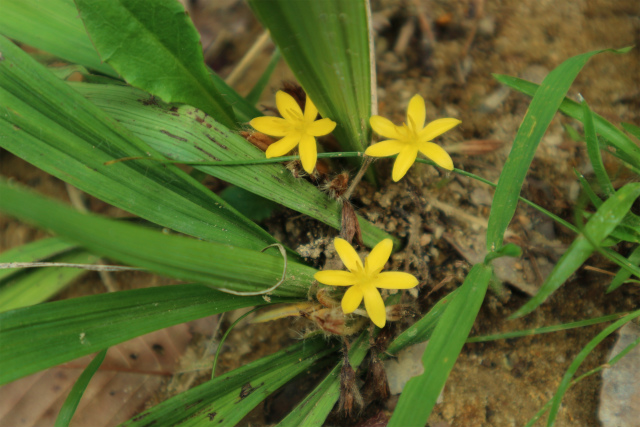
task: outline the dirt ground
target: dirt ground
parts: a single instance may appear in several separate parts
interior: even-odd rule
[[[437,140],[452,153],[455,166],[496,182],[529,102],[527,97],[504,89],[492,78],[491,73],[519,76],[539,83],[549,71],[571,56],[597,49],[640,45],[640,3],[636,0],[551,1],[547,0],[432,0],[373,1],[378,61],[379,114],[402,123],[409,98],[419,92],[427,101],[427,118],[457,117],[463,124]],[[359,213],[404,241],[405,249],[392,257],[392,269],[411,272],[422,281],[419,296],[404,296],[424,313],[447,293],[460,285],[482,246],[493,191],[485,185],[460,176],[444,175],[432,167],[416,164],[399,184],[390,181],[390,162],[382,160],[373,165],[384,180],[378,190],[363,182],[354,195],[353,203]],[[603,327],[595,326],[556,333],[466,345],[428,422],[431,427],[522,426],[550,399],[573,358]],[[505,278],[518,276],[499,293],[489,292],[471,335],[481,335],[553,325],[639,308],[640,292],[631,284],[605,296],[610,276],[582,269],[534,313],[518,320],[506,318],[528,300],[574,235],[531,209],[519,207],[507,238],[525,248],[524,258],[506,266]],[[582,130],[575,120],[559,115],[553,121],[536,154],[522,195],[571,222],[579,191],[573,168],[590,175],[584,143],[572,141],[563,125]],[[615,123],[626,122],[640,125],[640,51],[636,48],[626,55],[601,54],[590,60],[568,93],[574,98],[581,93],[594,111]],[[227,42],[213,46],[210,64],[224,76],[229,74],[262,31],[244,3],[229,0],[222,2],[191,2],[191,15],[202,34],[205,48],[223,36]],[[220,372],[234,369],[297,340],[305,327],[300,321],[280,320],[277,324],[245,325],[230,334],[221,357]],[[264,223],[268,230],[290,247],[322,247],[336,232],[293,211],[281,210]],[[600,426],[597,416],[600,377],[595,374],[568,391],[557,419],[556,426]],[[49,195],[69,201],[64,184],[3,151],[0,156],[0,171]],[[45,233],[0,216],[0,252],[40,237]],[[258,408],[244,421],[252,425],[265,425],[277,421],[290,394],[285,392]],[[398,398],[394,398],[356,420],[331,418],[333,424],[366,426],[384,425]],[[242,94],[251,88],[269,59],[268,48],[235,85]],[[103,292],[99,276],[90,274],[61,297]],[[614,340],[612,336],[596,349],[579,370],[578,375],[604,363]],[[280,64],[261,102],[273,106],[273,94],[282,81],[293,77],[284,64]],[[146,275],[129,273],[116,279],[120,288],[160,283]],[[605,161],[618,186],[629,179],[611,158]],[[162,400],[182,387],[179,381],[165,385],[152,401]],[[596,256],[586,264],[614,272],[617,267]],[[92,209],[103,214],[122,215],[116,210],[93,200]],[[230,324],[230,315],[220,323],[222,332]],[[323,254],[309,260],[320,265],[324,262]],[[204,336],[193,345],[207,345]],[[627,254],[629,247],[619,246],[620,253]],[[439,283],[443,287],[429,293]]]

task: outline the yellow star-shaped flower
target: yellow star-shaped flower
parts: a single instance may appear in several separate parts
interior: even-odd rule
[[[384,302],[377,288],[390,289],[406,289],[414,287],[418,284],[417,278],[410,274],[401,272],[381,272],[384,266],[390,257],[393,246],[392,239],[384,239],[375,246],[365,260],[364,267],[355,249],[347,241],[337,237],[334,241],[335,248],[342,261],[349,271],[328,270],[315,273],[314,278],[321,283],[333,286],[351,286],[345,293],[341,304],[343,312],[347,314],[356,310],[364,298],[367,313],[375,325],[381,328],[386,325],[386,311]]]
[[[441,147],[430,141],[461,123],[459,119],[447,118],[439,119],[425,125],[426,113],[425,102],[421,95],[414,95],[410,101],[407,111],[407,122],[400,126],[396,126],[389,120],[380,116],[371,116],[370,121],[372,129],[377,133],[390,139],[372,145],[365,151],[366,155],[374,157],[384,157],[398,154],[393,167],[392,178],[397,182],[404,176],[416,159],[419,151],[438,165],[448,170],[453,170],[453,163],[448,153]]]
[[[266,152],[266,158],[281,157],[299,145],[299,152],[303,168],[307,173],[311,174],[315,167],[317,159],[317,150],[315,137],[323,136],[332,132],[336,126],[335,122],[327,118],[317,120],[318,110],[307,95],[304,114],[293,97],[285,92],[279,90],[276,94],[276,105],[283,118],[266,116],[254,118],[249,124],[258,131],[271,136],[283,138],[269,146]]]

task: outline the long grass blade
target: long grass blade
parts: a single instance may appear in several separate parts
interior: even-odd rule
[[[280,287],[274,291],[274,295],[302,297],[306,295],[316,269],[291,261],[285,263],[281,255],[273,255],[254,250],[198,240],[178,235],[171,235],[140,226],[93,215],[80,213],[57,202],[52,201],[25,190],[12,187],[0,180],[0,211],[52,230],[97,254],[111,258],[132,266],[145,268],[158,273],[184,280],[199,282],[214,287],[243,292],[263,291],[281,280],[284,265],[286,265],[286,278]]]
[[[541,287],[537,294],[510,317],[514,318],[528,314],[545,301],[547,297],[562,285],[586,260],[596,250],[591,243],[599,244],[617,227],[627,214],[631,206],[640,194],[640,183],[632,183],[626,185],[604,202],[593,216],[589,219],[582,232],[574,241],[558,262]]]
[[[601,190],[607,198],[611,196],[616,192],[607,174],[601,155],[594,123],[592,111],[584,99],[582,103],[586,145],[590,161]]]
[[[473,267],[452,301],[447,306],[433,332],[423,356],[424,374],[410,379],[401,395],[388,426],[392,427],[407,426],[421,426],[425,425],[450,372],[467,338],[481,305],[492,275],[492,267],[482,264],[478,264]]]
[[[105,167],[104,162],[123,157],[134,156],[159,155],[142,141],[132,135],[115,121],[1,35],[0,48],[4,59],[0,63],[0,122],[0,146],[53,175],[98,198],[162,226],[204,239],[259,249],[276,241],[266,231],[241,215],[220,198],[175,166],[127,162]]]
[[[468,343],[493,341],[505,339],[509,339],[535,335],[556,332],[571,329],[589,326],[610,321],[616,320],[629,313],[618,313],[610,315],[568,323],[555,325],[525,330],[512,331],[508,332],[483,336],[478,336],[470,337],[466,342]]]
[[[630,278],[632,274],[632,272],[626,269],[622,268],[618,272],[612,281],[607,289],[607,293],[611,292],[618,288]],[[628,262],[634,265],[640,265],[640,246],[637,246],[628,257]],[[640,275],[636,277],[640,279]]]
[[[199,34],[181,4],[174,0],[121,0],[113,1],[93,0],[75,0],[88,34],[102,59],[120,73],[127,82],[159,97],[167,102],[178,102],[195,106],[213,117],[219,122],[232,129],[238,127],[233,110],[213,85],[206,69]]]
[[[54,427],[68,427],[80,401],[91,379],[106,357],[107,349],[105,349],[98,353],[85,369],[74,385],[67,397],[56,419]]]
[[[92,353],[147,333],[214,314],[266,303],[261,297],[240,297],[222,293],[201,285],[177,285],[102,294],[41,304],[0,313],[0,367],[0,385],[19,378]],[[284,302],[282,298],[272,297],[272,302]]]
[[[593,114],[594,124],[597,133],[603,137],[608,141],[619,151],[623,152],[627,158],[628,162],[636,168],[640,168],[640,148],[630,138],[608,121],[598,114]],[[514,77],[496,74],[493,74],[494,78],[503,84],[530,96],[534,96],[540,85]],[[579,121],[584,122],[583,112],[580,104],[570,99],[565,98],[560,105],[559,111]],[[625,53],[629,49],[619,49],[616,53]]]
[[[581,69],[592,56],[602,52],[622,52],[613,50],[599,50],[576,56],[567,60],[551,72],[543,81],[533,98],[513,143],[513,147],[502,171],[493,200],[487,233],[487,248],[488,252],[496,251],[502,246],[505,232],[515,212],[520,191],[536,150],[541,139],[563,100],[570,86]]]

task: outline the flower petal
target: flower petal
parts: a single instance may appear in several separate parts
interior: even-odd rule
[[[307,94],[305,105],[304,117],[307,122],[312,122],[316,120],[318,113],[318,111],[314,104],[311,100],[311,99]]]
[[[457,119],[449,118],[445,118],[441,119],[438,119],[429,123],[425,128],[420,131],[418,136],[420,141],[430,141],[436,137],[446,132],[461,123],[461,121]]]
[[[387,140],[376,143],[370,146],[366,149],[365,154],[366,155],[374,157],[384,157],[394,155],[399,153],[406,144],[400,141],[396,140]]]
[[[393,243],[391,239],[384,239],[376,245],[365,259],[365,273],[370,277],[379,273],[383,268],[390,256],[393,248]]]
[[[450,156],[443,148],[436,144],[431,142],[423,142],[418,144],[419,151],[428,158],[433,161],[439,166],[445,169],[449,170],[453,170],[454,166],[452,160]]]
[[[262,116],[264,117],[258,117],[251,120],[250,124],[253,128],[262,133],[273,136],[280,137],[286,136],[287,134],[291,132],[291,127],[290,123],[283,119],[278,117]]]
[[[379,273],[376,279],[370,283],[378,288],[391,289],[409,289],[415,287],[419,282],[416,277],[408,273],[390,271],[392,272],[385,272]]]
[[[279,157],[284,155],[291,151],[299,142],[301,137],[299,133],[295,133],[289,134],[283,138],[269,146],[266,152],[266,157],[268,158]]]
[[[355,250],[346,240],[339,238],[334,238],[334,244],[335,248],[344,265],[352,272],[363,271],[362,263],[358,254]]]
[[[398,155],[396,159],[393,167],[392,176],[393,181],[398,181],[405,175],[408,170],[413,164],[417,156],[418,150],[415,146],[411,145],[406,145]]]
[[[336,122],[333,121],[327,118],[323,118],[312,123],[308,124],[306,132],[310,135],[317,137],[326,135],[330,133],[334,130],[336,126]]]
[[[356,277],[352,273],[347,271],[331,270],[327,270],[318,272],[314,276],[315,280],[321,283],[326,285],[337,286],[352,286],[358,282]]]
[[[411,99],[408,106],[407,113],[407,124],[415,126],[413,129],[418,131],[423,129],[426,117],[426,111],[424,98],[416,93]]]
[[[388,138],[395,139],[401,139],[401,135],[397,132],[397,126],[393,124],[390,120],[380,116],[375,115],[370,118],[370,124],[373,130],[380,135]]]
[[[302,136],[300,142],[299,151],[302,164],[303,168],[308,174],[312,174],[316,165],[317,159],[317,150],[316,141],[314,137],[307,134]]]
[[[278,91],[276,94],[276,103],[278,110],[284,119],[288,121],[293,121],[302,119],[303,115],[301,108],[293,97],[287,93],[283,91]]]
[[[374,324],[380,328],[384,327],[386,323],[386,311],[384,302],[378,290],[374,287],[365,287],[363,289],[365,306],[367,313]]]
[[[357,309],[361,302],[363,298],[363,294],[360,286],[353,286],[346,290],[341,303],[342,309],[345,314],[351,313]]]

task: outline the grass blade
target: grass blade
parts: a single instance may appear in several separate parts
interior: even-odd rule
[[[260,359],[191,389],[160,404],[146,411],[121,425],[121,427],[140,427],[152,425],[179,426],[183,427],[207,425],[212,424],[218,426],[234,426],[254,407],[268,395],[300,373],[321,368],[325,365],[319,359],[335,351],[337,347],[329,346],[321,336],[294,345],[282,351]]]
[[[266,231],[241,215],[213,193],[175,166],[132,162],[123,162],[108,167],[103,164],[109,160],[135,155],[159,155],[146,144],[133,136],[110,117],[60,80],[5,38],[0,36],[0,50],[4,58],[0,63],[0,122],[0,146],[51,174],[102,200],[160,225],[200,238],[260,249],[276,241]]]
[[[640,139],[640,127],[634,125],[629,123],[621,123],[621,125],[627,132]]]
[[[181,4],[174,0],[119,0],[115,1],[91,0],[75,0],[82,19],[94,45],[103,60],[120,73],[127,82],[159,97],[167,102],[179,102],[194,106],[204,111],[229,128],[237,128],[237,122],[233,110],[215,88],[205,66],[199,34]]]
[[[533,98],[526,114],[514,140],[512,149],[501,173],[491,209],[487,233],[487,248],[488,252],[496,251],[502,246],[505,232],[515,212],[520,191],[536,150],[541,139],[563,100],[570,86],[581,69],[592,56],[602,52],[622,52],[611,50],[599,50],[572,57],[553,70],[543,81]]]
[[[610,321],[616,320],[629,313],[619,313],[615,314],[563,324],[549,326],[525,330],[521,330],[483,336],[478,336],[470,337],[466,342],[468,343],[493,341],[505,339],[509,339],[535,335],[556,332],[571,329],[589,326]]]
[[[618,150],[624,153],[628,159],[628,162],[636,168],[640,168],[640,148],[630,138],[608,121],[598,114],[593,114],[595,128],[596,132],[607,140]],[[514,77],[502,75],[494,74],[494,78],[503,84],[530,96],[534,96],[540,85]],[[584,122],[583,112],[580,104],[572,100],[565,98],[562,102],[559,109],[561,112],[579,121]],[[621,49],[616,52],[624,54],[627,50]]]
[[[369,41],[368,2],[331,0],[307,2],[282,0],[267,1],[250,0],[249,3],[258,18],[268,30],[295,75],[322,115],[338,122],[334,133],[344,151],[364,151],[370,139],[369,119],[372,113],[372,72]]]
[[[184,280],[199,282],[213,287],[252,292],[264,290],[281,280],[284,258],[253,250],[198,240],[177,235],[169,235],[140,226],[93,215],[79,213],[70,208],[27,191],[11,187],[0,180],[0,211],[55,231],[69,240],[74,241],[96,254],[102,255],[133,266],[146,268],[158,273]],[[283,296],[305,296],[317,270],[289,260],[286,264],[286,279],[273,294]]]
[[[563,255],[545,281],[536,295],[510,317],[513,318],[528,314],[545,301],[547,297],[557,289],[583,264],[596,248],[593,247],[592,242],[599,244],[608,236],[625,217],[634,202],[640,194],[640,183],[632,183],[626,185],[603,203],[597,211],[589,220],[585,226],[583,231],[574,241],[569,248]]]
[[[601,190],[607,198],[613,195],[615,191],[605,169],[601,155],[594,124],[593,116],[592,112],[587,103],[583,99],[582,103],[584,127],[587,149],[590,161]]]
[[[261,111],[256,108],[255,105],[250,103],[230,86],[212,70],[208,68],[209,75],[212,80],[213,84],[216,89],[227,102],[232,105],[238,122],[245,123],[256,117],[265,115]]]
[[[612,281],[607,289],[607,293],[611,292],[619,287],[632,276],[632,272],[624,268],[621,268],[616,275]],[[640,265],[640,246],[637,246],[629,256],[628,258],[628,262],[634,265]],[[640,276],[636,277],[640,278]]]
[[[343,364],[341,360],[330,372],[321,383],[280,422],[276,427],[294,427],[303,426],[307,427],[322,426],[326,419],[338,400],[340,395],[340,374]],[[369,348],[369,333],[362,333],[351,345],[349,352],[349,362],[356,371],[368,352]]]
[[[588,343],[580,352],[576,357],[566,372],[552,400],[549,416],[547,422],[548,427],[553,426],[558,411],[561,403],[562,398],[570,385],[572,378],[582,363],[594,348],[607,337],[628,322],[640,316],[640,310],[631,313],[607,327]],[[633,347],[629,346],[627,352]],[[622,357],[626,352],[618,356]]]
[[[107,349],[104,349],[96,355],[89,365],[85,369],[74,385],[67,397],[56,419],[54,427],[68,427],[80,401],[91,379],[106,357]]]
[[[102,62],[85,31],[83,24],[77,17],[77,11],[73,0],[22,0],[18,1],[10,0],[0,0],[0,34],[12,39],[50,53],[72,63],[78,63],[112,77],[118,77],[117,72],[107,64]]]
[[[429,416],[452,368],[467,338],[481,305],[492,275],[492,268],[483,264],[476,264],[471,270],[455,297],[448,305],[440,320],[434,330],[422,359],[425,371],[422,375],[412,378],[406,385],[388,425],[389,427],[406,426],[424,426],[427,422]]]
[[[41,304],[0,313],[0,367],[0,384],[5,384],[19,378],[86,355],[150,332],[214,314],[265,303],[261,297],[239,297],[222,293],[201,285],[175,285],[102,294]],[[286,300],[272,297],[272,302],[282,302]]]
[[[179,161],[214,161],[264,159],[264,153],[250,144],[239,135],[227,130],[200,111],[188,106],[176,107],[159,102],[149,103],[146,93],[133,88],[120,86],[88,84],[72,84],[73,88],[81,93],[154,149],[172,159]],[[196,169],[231,183],[270,200],[310,216],[337,229],[341,228],[341,205],[330,199],[307,181],[295,179],[281,163],[227,167],[194,165]],[[392,238],[397,244],[397,240],[359,216],[364,241],[367,246],[372,247],[384,238]],[[145,165],[151,162],[143,161]]]

